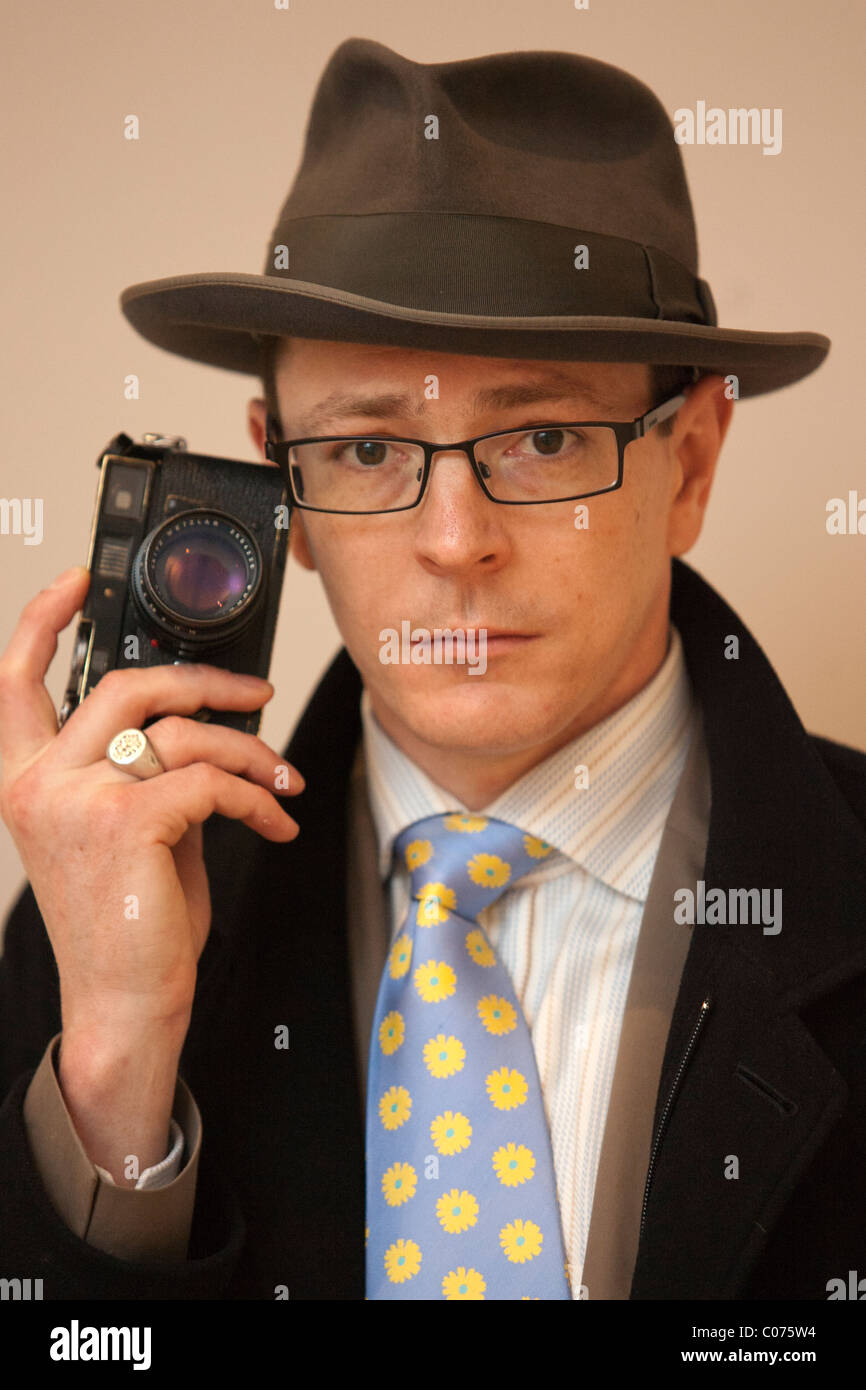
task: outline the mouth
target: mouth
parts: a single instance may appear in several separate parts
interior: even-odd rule
[[[443,624],[439,630],[444,631],[449,630],[455,634],[463,633],[466,640],[473,639],[477,645],[481,640],[485,641],[488,649],[493,645],[504,650],[510,646],[517,646],[537,638],[541,634],[523,632],[507,629],[493,628],[480,624],[476,627],[463,627],[458,624]],[[433,630],[422,630],[420,637],[412,636],[412,645],[419,645],[426,640],[424,633]]]
[[[512,633],[508,632],[488,633],[485,646],[488,657],[520,650],[537,638],[539,634]]]

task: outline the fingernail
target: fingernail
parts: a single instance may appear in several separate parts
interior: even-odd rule
[[[244,673],[237,676],[240,680],[254,687],[260,687],[265,686],[270,687],[270,682],[266,679]]]
[[[54,588],[63,586],[71,580],[73,576],[78,577],[82,574],[88,573],[87,566],[77,565],[66,570],[56,578],[49,587]]]

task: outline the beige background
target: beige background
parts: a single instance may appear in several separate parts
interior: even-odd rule
[[[2,84],[3,436],[0,496],[44,498],[43,544],[0,535],[0,647],[4,647],[24,602],[63,569],[86,558],[99,450],[116,431],[181,433],[194,451],[253,459],[244,413],[254,380],[186,362],[140,341],[118,310],[118,294],[127,283],[205,269],[260,272],[268,236],[298,162],[309,101],[329,54],[347,36],[373,37],[417,61],[443,61],[514,49],[563,49],[592,55],[632,71],[656,91],[669,112],[704,99],[708,105],[783,108],[783,150],[772,158],[756,147],[684,147],[698,225],[702,273],[711,283],[723,325],[748,329],[824,331],[834,342],[827,364],[801,385],[737,406],[718,472],[704,534],[688,558],[740,613],[766,650],[808,729],[866,749],[864,590],[866,536],[827,536],[825,502],[856,487],[866,496],[862,423],[864,279],[862,14],[849,0],[730,0],[725,6],[695,6],[692,0],[590,0],[590,11],[576,11],[571,0],[473,0],[473,4],[390,0],[291,0],[288,12],[265,0],[147,0],[135,5],[109,0],[23,7],[5,0]],[[271,674],[277,689],[264,721],[263,736],[280,748],[339,639],[315,576],[290,565]],[[0,826],[0,913],[19,892],[23,876],[11,838]],[[47,682],[58,704],[68,671],[72,629],[65,633]],[[125,401],[122,380],[130,372],[141,377],[141,400]],[[123,117],[133,112],[141,119],[140,141],[123,139]]]

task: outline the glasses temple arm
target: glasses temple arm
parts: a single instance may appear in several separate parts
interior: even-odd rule
[[[640,427],[639,437],[643,437],[655,426],[671,416],[686,400],[686,395],[678,394],[653,409],[641,418],[637,423]]]

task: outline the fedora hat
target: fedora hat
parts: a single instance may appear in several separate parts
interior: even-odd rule
[[[203,272],[137,283],[122,291],[121,310],[144,339],[176,354],[229,370],[258,375],[264,339],[285,335],[514,358],[669,363],[737,376],[741,397],[786,387],[817,369],[829,351],[829,338],[814,332],[764,332],[719,328],[712,292],[698,273],[697,233],[681,153],[666,109],[646,85],[619,68],[586,56],[556,51],[508,52],[443,63],[418,64],[375,41],[350,37],[335,49],[321,78],[310,110],[302,159],[267,245],[263,273]]]

